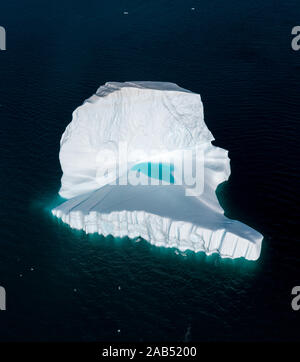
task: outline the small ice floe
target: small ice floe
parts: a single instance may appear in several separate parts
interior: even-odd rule
[[[193,7],[190,9],[193,11],[196,9]]]
[[[19,274],[19,277],[23,277],[23,274]]]
[[[136,242],[141,242],[142,240],[142,238],[138,237],[136,240]]]
[[[77,288],[74,288],[73,291],[76,292],[77,292]]]
[[[121,286],[118,286],[118,290],[121,290]]]
[[[119,333],[122,331],[119,329],[116,331]]]
[[[186,258],[187,254],[184,252],[180,252],[182,251],[175,250],[174,253],[177,255],[185,256]]]
[[[130,13],[128,11],[124,11],[123,14],[124,15],[128,15]]]
[[[32,267],[31,266],[30,271],[34,271],[34,268]]]

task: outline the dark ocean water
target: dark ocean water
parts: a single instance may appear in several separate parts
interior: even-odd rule
[[[32,1],[22,2],[11,0],[0,3],[0,24],[7,30],[7,51],[0,52],[0,121],[1,127],[0,226],[0,284],[7,289],[7,311],[0,311],[0,340],[160,341],[299,340],[300,313],[291,309],[291,289],[300,283],[299,197],[300,79],[300,53],[291,49],[291,29],[299,24],[300,0],[223,1],[219,0],[99,1]],[[61,174],[58,156],[60,136],[71,119],[71,112],[105,82],[127,80],[169,81],[201,94],[204,103],[206,123],[216,139],[215,144],[229,150],[232,172],[229,181],[218,188],[218,195],[227,215],[251,225],[265,236],[260,259],[255,262],[243,260],[222,260],[220,256],[188,253],[186,258],[173,251],[155,247],[146,242],[135,243],[131,240],[83,234],[59,223],[48,211],[59,202],[57,197]]]

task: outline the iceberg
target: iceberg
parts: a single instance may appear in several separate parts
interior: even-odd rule
[[[159,82],[135,82],[109,82],[99,88],[96,93],[73,112],[72,120],[61,137],[59,158],[63,172],[59,194],[67,200],[52,210],[53,214],[72,227],[90,233],[96,233],[118,237],[142,238],[157,246],[175,248],[181,251],[191,250],[208,254],[219,253],[221,257],[236,258],[243,257],[250,260],[259,259],[263,236],[252,228],[238,221],[227,218],[217,199],[216,187],[230,177],[230,162],[227,151],[211,144],[214,139],[204,121],[203,106],[200,95],[184,89],[173,83]],[[187,166],[195,165],[196,170]],[[186,178],[193,182],[185,183]]]

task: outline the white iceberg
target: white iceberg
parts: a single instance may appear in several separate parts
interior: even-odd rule
[[[200,96],[171,83],[159,82],[127,82],[123,83],[109,82],[99,88],[96,93],[73,112],[73,118],[61,138],[60,160],[63,173],[60,195],[68,200],[52,210],[52,213],[73,228],[82,229],[87,233],[96,233],[118,237],[128,236],[132,238],[141,237],[157,246],[172,247],[182,250],[202,251],[208,254],[216,252],[223,257],[237,258],[242,257],[251,260],[257,260],[260,254],[263,236],[252,228],[240,222],[226,218],[215,194],[217,186],[228,179],[230,172],[228,152],[211,144],[213,137],[204,122],[203,107]],[[136,176],[136,166],[146,162],[164,161],[168,163],[186,150],[191,150],[194,160],[196,152],[201,151],[201,190],[178,183],[179,173],[175,166],[173,183],[161,181],[155,184],[152,175],[139,173],[137,186],[124,181]],[[127,144],[129,157],[126,161],[119,155],[117,173],[111,157],[123,141]]]

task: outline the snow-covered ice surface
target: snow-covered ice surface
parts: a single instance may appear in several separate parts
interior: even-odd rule
[[[73,118],[61,138],[60,160],[63,173],[60,195],[68,200],[55,208],[51,212],[73,228],[82,229],[87,233],[96,233],[118,237],[128,236],[132,238],[140,236],[154,245],[177,248],[182,251],[191,250],[196,252],[203,251],[208,254],[216,252],[223,257],[237,258],[242,257],[251,260],[256,260],[260,254],[263,236],[252,228],[240,222],[227,218],[218,202],[215,192],[218,185],[229,178],[230,172],[229,160],[227,151],[212,145],[213,137],[204,122],[203,108],[200,96],[171,83],[157,82],[127,82],[123,83],[109,82],[99,88],[97,92],[73,112]],[[139,178],[145,180],[142,185],[113,185],[114,177],[103,177],[103,170],[110,170],[110,161],[107,149],[115,150],[120,142],[127,142],[129,151],[137,157],[129,163],[130,167],[135,164],[151,160],[154,150],[158,153],[172,153],[187,149],[200,149],[204,156],[204,187],[201,195],[186,196],[186,186],[178,185],[144,185],[148,177],[141,174]],[[139,160],[137,151],[141,149],[144,153]],[[131,169],[128,173],[136,172]]]

